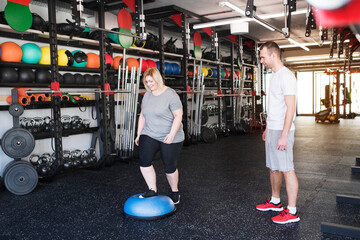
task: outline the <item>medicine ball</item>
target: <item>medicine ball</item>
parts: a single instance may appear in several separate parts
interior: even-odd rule
[[[39,63],[40,60],[42,55],[42,51],[41,51],[40,47],[33,43],[26,43],[21,46],[23,54],[22,55],[22,62],[27,63],[35,64]]]
[[[160,72],[160,62],[158,60],[156,63],[156,67]]]
[[[35,78],[35,82],[38,83],[50,83],[51,81],[51,75],[49,71],[45,69],[38,69],[37,71],[36,69]]]
[[[230,71],[229,71],[226,69],[224,69],[225,73],[225,78],[229,78],[230,76]]]
[[[218,72],[217,68],[211,68],[212,72],[213,72],[212,77],[216,78],[218,74]]]
[[[108,69],[110,69],[113,65],[113,58],[109,55],[111,54],[106,53],[105,58],[105,63]]]
[[[93,75],[94,81],[93,85],[94,84],[101,84],[101,76],[97,74],[95,75]]]
[[[79,50],[76,50],[72,52],[72,54],[74,58],[74,60],[72,66],[77,67],[86,67],[88,59],[88,57],[84,52]]]
[[[0,82],[5,83],[14,83],[18,81],[18,72],[13,68],[4,67],[0,68]]]
[[[74,80],[76,84],[84,84],[85,82],[84,76],[82,74],[76,73],[74,76]]]
[[[63,75],[59,73],[58,76],[58,81],[60,84],[63,83]]]
[[[41,32],[47,31],[47,25],[44,19],[37,14],[36,13],[32,13],[33,21],[32,26],[29,28],[33,29],[43,31]]]
[[[181,69],[179,64],[175,63],[170,64],[172,65],[172,74],[176,74],[177,75],[181,73]]]
[[[41,47],[41,50],[42,54],[41,58],[39,62],[39,64],[45,65],[49,65],[51,64],[50,51],[50,47],[48,46],[43,46],[45,47]]]
[[[0,45],[1,51],[1,56],[0,60],[6,62],[20,62],[22,57],[22,51],[21,47],[17,44],[13,42],[5,42]]]
[[[132,46],[134,47],[143,48],[145,46],[146,42],[146,41],[141,39],[138,37],[134,37],[133,40]],[[138,36],[138,35],[136,32],[134,35]]]
[[[75,80],[74,75],[73,75],[70,73],[65,73],[63,76],[63,83],[66,84],[74,84],[75,82]]]
[[[122,58],[124,57],[120,56],[116,56],[113,60],[113,64],[114,68],[115,69],[117,70],[119,67],[119,63],[122,67]]]
[[[35,73],[31,70],[33,69],[22,68],[20,69],[18,69],[18,81],[21,83],[31,83],[35,81]]]
[[[114,33],[110,32],[108,34],[109,39],[113,41],[112,42],[119,44],[119,34]],[[118,32],[119,30],[119,28],[112,28],[111,31]]]
[[[202,67],[202,70],[201,68],[203,75],[204,73],[204,77],[207,77],[208,73],[208,71],[206,67]]]
[[[147,61],[146,59],[148,66],[148,68],[153,67],[157,67],[157,66],[156,62],[150,59],[148,59]]]
[[[139,61],[138,63],[137,59],[133,58],[127,58],[126,60],[128,68],[128,71],[131,71],[131,68],[134,67],[136,68],[136,71],[139,67]]]
[[[207,77],[213,77],[213,72],[211,68],[207,68],[208,74],[207,72]]]
[[[58,49],[58,65],[61,66],[72,66],[74,61],[74,58],[72,54],[69,50],[64,49],[60,49],[59,51]]]
[[[93,76],[89,74],[85,74],[84,77],[84,83],[88,85],[95,84],[95,80]]]
[[[100,56],[94,53],[87,53],[87,61],[86,68],[100,68]]]
[[[221,78],[225,78],[226,74],[224,69],[221,69]]]
[[[165,64],[165,74],[172,74],[173,70],[172,72],[172,64],[168,62],[165,62],[164,66]]]
[[[190,65],[189,67],[188,65],[188,69],[187,73],[189,76],[193,76],[194,74],[194,66]],[[195,71],[195,75],[197,75],[198,67],[196,67]]]

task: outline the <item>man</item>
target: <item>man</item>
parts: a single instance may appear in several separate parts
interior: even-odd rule
[[[294,171],[293,156],[294,133],[295,129],[294,123],[295,115],[296,91],[296,79],[292,72],[284,66],[280,58],[280,50],[278,45],[273,42],[267,42],[260,47],[260,54],[261,62],[265,67],[270,68],[273,72],[270,79],[268,97],[267,125],[262,137],[265,142],[266,154],[266,165],[269,169],[272,195],[264,204],[257,205],[256,209],[262,211],[277,211],[282,213],[272,218],[273,223],[284,224],[300,221],[296,208],[296,203],[298,191],[298,180]],[[283,208],[280,199],[280,192],[282,181],[282,176],[284,176],[286,186],[286,190],[288,198],[288,206]]]

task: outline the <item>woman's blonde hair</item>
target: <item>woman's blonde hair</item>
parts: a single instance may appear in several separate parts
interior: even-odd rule
[[[160,91],[163,88],[164,84],[163,78],[162,77],[159,71],[156,67],[151,67],[146,69],[143,75],[143,77],[142,81],[147,91],[152,91],[147,87],[146,82],[146,78],[147,76],[151,76],[158,85]]]

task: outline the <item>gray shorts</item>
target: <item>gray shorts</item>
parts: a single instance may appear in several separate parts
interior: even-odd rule
[[[277,149],[277,144],[283,130],[275,130],[267,129],[266,137],[265,141],[266,157],[266,166],[273,171],[278,170],[284,172],[294,170],[293,157],[294,134],[294,130],[290,131],[288,137],[288,142],[286,150],[282,151]]]

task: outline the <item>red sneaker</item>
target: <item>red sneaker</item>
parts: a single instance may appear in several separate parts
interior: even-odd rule
[[[264,211],[283,211],[282,203],[281,202],[277,204],[275,204],[270,202],[271,198],[270,198],[263,204],[257,205],[256,208],[257,210]]]
[[[300,218],[298,217],[298,213],[293,214],[289,213],[289,211],[286,207],[280,214],[272,218],[272,220],[274,223],[283,224],[292,223],[300,221]]]

